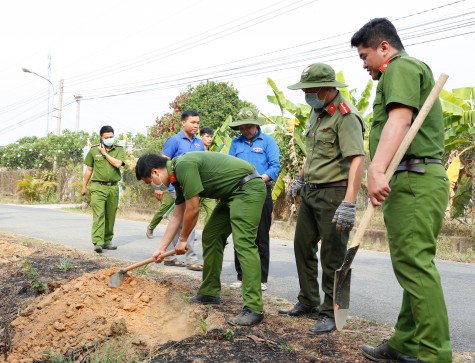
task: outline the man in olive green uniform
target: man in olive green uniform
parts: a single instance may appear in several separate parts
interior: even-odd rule
[[[435,103],[407,151],[394,176],[388,181],[384,174],[391,160],[434,85],[433,73],[426,64],[407,54],[393,24],[385,18],[372,19],[351,38],[351,46],[356,47],[364,67],[378,83],[373,109],[374,118],[370,135],[370,154],[372,161],[368,170],[368,190],[372,204],[376,206],[382,205],[388,236],[392,264],[397,280],[404,290],[401,308],[394,333],[388,342],[377,347],[363,346],[362,351],[365,356],[373,361],[430,362],[444,363],[452,361],[452,357],[447,314],[439,273],[434,263],[437,239],[443,222],[444,212],[448,201],[449,183],[441,159],[444,148],[444,126],[440,101]]]
[[[243,308],[240,314],[228,322],[232,324],[250,326],[258,323],[264,318],[261,285],[261,271],[259,254],[255,241],[263,204],[266,197],[266,188],[260,176],[252,165],[241,159],[219,153],[186,153],[171,160],[155,154],[142,156],[138,161],[136,167],[137,180],[142,180],[148,184],[153,184],[154,188],[166,189],[172,182],[176,191],[175,209],[161,241],[153,256],[157,263],[162,261],[161,257],[184,221],[179,241],[175,247],[177,254],[185,254],[187,239],[195,226],[199,215],[199,197],[205,197],[219,200],[210,218],[203,231],[202,240],[204,265],[202,283],[197,295],[192,297],[190,301],[206,304],[220,304],[221,283],[220,278],[222,267],[224,250],[228,236],[232,233],[234,246],[240,260],[243,273],[243,284],[242,288]]]
[[[121,179],[120,167],[124,165],[125,157],[124,149],[114,144],[114,129],[110,126],[103,126],[100,130],[100,135],[101,139],[99,144],[92,147],[87,154],[84,162],[87,167],[85,171],[82,189],[82,195],[86,195],[89,181],[91,181],[90,187],[92,210],[93,208],[92,242],[97,253],[102,253],[102,249],[113,250],[117,249],[117,246],[112,245],[112,241],[114,233],[114,226],[119,197],[119,192],[118,183]]]
[[[336,87],[347,87],[335,79],[335,72],[329,65],[317,63],[305,68],[302,73],[300,82],[288,87],[292,89],[300,89],[304,91],[306,101],[312,108],[305,133],[307,157],[303,169],[291,185],[290,194],[295,197],[300,188],[302,199],[298,215],[294,241],[294,250],[299,278],[300,290],[297,304],[289,310],[280,310],[279,313],[294,316],[319,313],[315,325],[309,330],[317,334],[330,332],[336,328],[333,309],[333,289],[335,272],[343,263],[350,231],[355,221],[355,205],[364,167],[364,145],[363,141],[364,123],[354,106],[343,98]],[[320,255],[322,268],[322,289],[324,293],[324,300],[320,300],[318,277],[318,261],[317,254],[319,241],[321,241]]]

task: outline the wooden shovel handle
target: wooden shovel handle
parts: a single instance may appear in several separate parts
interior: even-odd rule
[[[144,265],[150,264],[150,263],[154,262],[154,258],[153,257],[146,260],[136,263],[125,268],[120,271],[125,272],[127,272],[131,270],[135,269]],[[166,252],[160,256],[163,258],[175,255],[176,253],[175,249],[174,248],[173,250]],[[189,245],[187,245],[186,250],[190,249]]]
[[[401,143],[391,161],[385,173],[386,178],[389,181],[393,175],[397,167],[401,161],[420,128],[430,110],[437,99],[442,89],[448,78],[447,74],[441,74],[439,78],[423,105],[421,109]],[[370,201],[353,237],[349,248],[358,246],[370,221],[375,208]]]

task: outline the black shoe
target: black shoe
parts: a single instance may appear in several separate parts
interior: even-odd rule
[[[219,305],[221,302],[219,297],[198,294],[189,298],[188,297],[188,301],[195,303],[208,304]]]
[[[318,307],[314,307],[303,304],[303,303],[298,302],[290,309],[285,310],[285,309],[278,310],[278,314],[284,315],[295,316],[309,315],[311,314],[318,313]]]
[[[251,326],[257,324],[263,320],[264,314],[265,313],[258,313],[246,307],[241,311],[241,313],[232,319],[231,319],[227,322],[232,325],[249,326]]]
[[[102,247],[100,246],[95,246],[94,249],[95,252],[98,253],[102,253]]]
[[[102,249],[109,250],[117,250],[117,246],[110,244],[106,244],[102,246]]]
[[[413,363],[422,362],[415,357],[403,354],[390,346],[386,343],[384,343],[375,348],[364,344],[361,348],[361,352],[362,352],[364,356],[373,361],[380,362],[409,362]]]
[[[309,329],[312,332],[316,334],[328,333],[336,329],[335,319],[322,314],[318,317],[317,321],[314,326]]]

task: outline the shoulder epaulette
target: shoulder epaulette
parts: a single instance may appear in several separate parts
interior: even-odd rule
[[[342,114],[345,115],[349,113],[351,113],[351,109],[343,102],[341,102],[338,106],[339,109]]]

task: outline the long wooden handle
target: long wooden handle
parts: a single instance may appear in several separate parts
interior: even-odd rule
[[[447,74],[441,74],[418,114],[397,150],[390,163],[385,173],[386,178],[389,181],[393,175],[397,167],[401,161],[420,128],[430,110],[437,99],[442,89],[448,78]],[[375,208],[370,201],[353,237],[349,248],[358,246],[370,221]]]
[[[127,272],[131,270],[135,269],[144,265],[150,264],[150,263],[154,262],[154,258],[153,257],[140,262],[139,262],[124,268],[124,269],[120,270],[123,272]],[[168,257],[176,254],[175,249],[172,250],[167,252],[161,255],[162,258]]]

